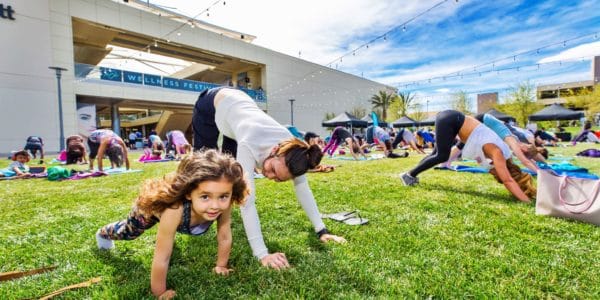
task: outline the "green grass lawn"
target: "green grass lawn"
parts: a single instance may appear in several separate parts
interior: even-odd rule
[[[371,222],[364,226],[351,226],[325,219],[329,230],[345,237],[349,243],[321,245],[317,240],[311,225],[296,200],[290,183],[276,183],[265,179],[257,180],[257,205],[266,242],[270,250],[285,252],[293,268],[279,272],[263,268],[252,256],[246,239],[238,208],[233,214],[234,247],[229,261],[235,272],[230,277],[221,277],[210,273],[216,258],[215,228],[201,238],[178,235],[168,275],[168,286],[176,290],[180,299],[229,298],[428,298],[598,298],[600,291],[600,229],[593,225],[535,215],[535,206],[518,203],[491,175],[429,170],[420,176],[421,184],[414,187],[403,187],[397,175],[413,167],[423,156],[412,153],[410,158],[359,162],[326,159],[325,163],[339,166],[334,172],[326,174],[309,174],[309,181],[322,213],[356,209]],[[108,252],[96,250],[94,234],[99,227],[125,217],[144,179],[160,177],[176,168],[176,163],[140,164],[136,162],[132,166],[144,172],[74,181],[52,182],[42,179],[0,181],[0,272],[31,269],[51,265],[59,266],[55,271],[0,283],[0,299],[34,298],[66,286],[100,276],[103,281],[91,287],[67,292],[61,297],[68,299],[131,299],[150,298],[150,272],[156,227],[134,241],[116,242],[116,248]],[[600,159],[576,158],[573,163],[600,175]],[[580,144],[575,147],[550,148],[551,153],[569,155],[597,145]],[[2,159],[0,169],[10,162]]]

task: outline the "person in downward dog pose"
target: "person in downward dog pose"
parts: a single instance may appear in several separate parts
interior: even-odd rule
[[[245,203],[241,208],[241,214],[247,237],[254,255],[258,258],[263,266],[278,269],[289,268],[289,263],[284,253],[269,253],[264,241],[255,202],[256,196],[253,173],[255,168],[259,168],[264,176],[278,182],[292,180],[297,198],[312,224],[320,242],[346,242],[343,238],[329,233],[322,220],[315,200],[308,183],[305,173],[319,164],[323,155],[317,145],[310,146],[305,142],[293,137],[287,129],[261,110],[247,94],[237,89],[221,87],[202,91],[195,105],[192,121],[194,133],[194,149],[211,148],[216,149],[219,132],[223,134],[222,152],[233,154],[243,167],[251,192]]]
[[[454,110],[447,110],[437,114],[435,125],[436,144],[432,153],[419,162],[417,166],[409,171],[400,175],[401,179],[404,185],[412,186],[418,183],[418,175],[440,163],[446,162],[449,158],[456,135],[466,144],[462,150],[463,157],[474,159],[481,165],[485,167],[493,167],[494,171],[490,171],[519,201],[530,202],[529,197],[523,192],[522,186],[526,191],[531,185],[531,178],[529,174],[517,170],[512,162],[510,149],[500,138],[497,134],[474,118]],[[519,176],[515,181],[515,176]]]

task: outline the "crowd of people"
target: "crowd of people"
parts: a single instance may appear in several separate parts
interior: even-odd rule
[[[101,250],[114,248],[114,240],[133,240],[157,224],[158,231],[151,271],[151,290],[154,295],[168,300],[177,294],[167,286],[167,274],[176,234],[203,235],[216,222],[217,256],[213,272],[227,276],[232,270],[228,263],[232,245],[231,213],[234,206],[239,206],[245,233],[253,255],[262,266],[279,270],[291,267],[284,252],[272,252],[265,243],[257,207],[260,203],[254,180],[255,170],[274,182],[291,182],[299,203],[313,227],[316,239],[324,243],[330,242],[345,243],[345,238],[330,232],[324,224],[306,175],[308,171],[318,168],[324,155],[332,156],[340,154],[340,148],[345,146],[355,160],[366,159],[369,152],[381,150],[387,158],[408,157],[408,150],[424,156],[418,164],[400,175],[400,182],[407,186],[418,185],[420,174],[438,165],[448,166],[458,157],[472,159],[485,168],[519,201],[530,202],[535,195],[531,174],[522,171],[512,160],[513,155],[534,174],[538,170],[536,162],[547,158],[548,152],[543,146],[556,141],[553,136],[548,137],[543,129],[533,132],[499,120],[488,114],[474,117],[452,110],[441,111],[436,118],[434,132],[424,127],[414,132],[407,128],[397,131],[375,125],[368,127],[364,134],[355,134],[344,127],[337,127],[324,139],[314,132],[306,132],[301,140],[258,107],[248,95],[234,88],[222,87],[203,91],[195,104],[192,117],[193,146],[188,142],[183,132],[178,130],[168,131],[163,139],[154,131],[149,134],[144,154],[149,159],[171,158],[180,160],[176,171],[156,180],[146,180],[126,219],[100,227],[95,234],[97,245]],[[97,160],[97,170],[104,170],[103,158],[107,156],[112,168],[130,167],[129,152],[138,147],[139,133],[131,132],[126,141],[110,129],[95,129],[87,136],[74,135],[67,137],[64,158],[66,164],[88,164],[91,170]],[[13,153],[9,169],[18,176],[27,176],[29,159],[40,156],[40,164],[44,161],[43,141],[41,137],[29,136],[23,150]],[[573,142],[593,141],[591,124],[587,123]],[[223,143],[217,145],[221,134]]]

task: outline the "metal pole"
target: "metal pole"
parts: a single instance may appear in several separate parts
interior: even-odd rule
[[[60,131],[59,142],[60,151],[63,151],[65,149],[64,142],[65,139],[64,134],[63,118],[62,103],[61,79],[62,71],[67,71],[67,69],[65,68],[57,67],[51,66],[53,67],[49,67],[49,69],[55,70],[56,78],[57,78],[58,98],[59,120],[59,127]]]
[[[295,100],[296,99],[289,99],[290,103],[291,107],[290,105],[291,113],[291,124],[293,127],[294,123],[294,117],[293,108],[293,104]]]

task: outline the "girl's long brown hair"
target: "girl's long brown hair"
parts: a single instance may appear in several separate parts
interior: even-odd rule
[[[207,181],[217,181],[224,179],[233,184],[231,198],[233,203],[238,205],[242,204],[249,192],[241,165],[230,156],[226,154],[222,154],[214,150],[208,150],[201,152],[194,152],[184,157],[178,166],[177,171],[166,175],[161,179],[147,180],[143,185],[140,194],[135,202],[138,207],[143,213],[150,214],[155,214],[163,211],[168,208],[177,208],[186,200],[186,196],[194,190],[201,183]]]

